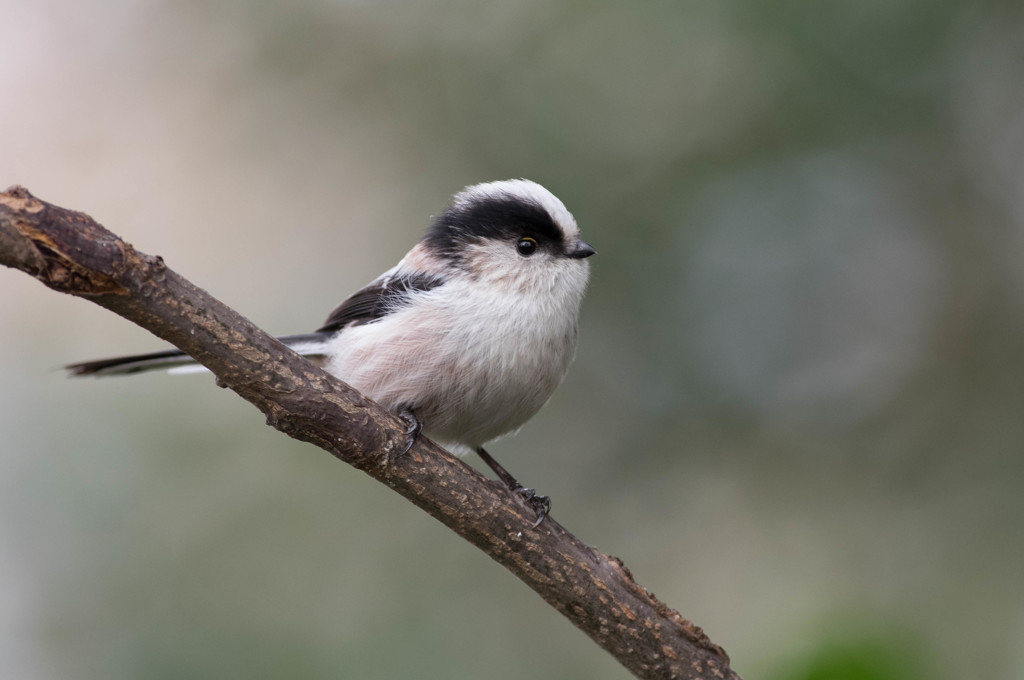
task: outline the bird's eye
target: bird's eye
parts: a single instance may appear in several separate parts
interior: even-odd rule
[[[516,243],[517,252],[523,256],[528,256],[534,253],[538,246],[537,241],[530,237],[523,237]]]

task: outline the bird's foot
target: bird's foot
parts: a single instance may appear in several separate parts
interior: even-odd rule
[[[537,518],[532,527],[537,528],[546,518],[550,511],[552,503],[550,497],[537,495],[534,489],[524,487],[484,449],[481,447],[476,450],[478,454],[512,493],[521,496],[536,514]]]
[[[408,438],[406,445],[398,457],[405,456],[409,452],[419,436],[423,428],[423,422],[418,419],[411,408],[404,408],[399,411],[398,415],[409,425],[404,433]]]
[[[518,484],[517,488],[509,489],[514,493],[520,495],[536,514],[537,518],[533,524],[533,528],[537,528],[547,517],[551,508],[552,502],[549,496],[543,496],[537,495],[534,489],[524,487]]]

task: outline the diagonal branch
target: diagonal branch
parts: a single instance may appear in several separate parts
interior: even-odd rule
[[[533,513],[518,498],[423,437],[406,456],[399,456],[406,441],[403,421],[284,346],[255,325],[167,267],[159,256],[144,255],[85,215],[40,201],[23,188],[15,187],[0,195],[0,264],[26,272],[57,291],[83,297],[126,318],[189,353],[214,373],[219,385],[232,389],[266,415],[268,424],[296,439],[310,442],[386,484],[503,565],[640,678],[739,679],[729,666],[729,657],[698,628],[637,584],[622,561],[587,546],[551,518],[532,530]]]

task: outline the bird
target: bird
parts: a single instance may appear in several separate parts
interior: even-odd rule
[[[408,422],[406,454],[421,432],[459,456],[475,451],[511,492],[521,495],[536,513],[535,528],[549,515],[551,500],[522,485],[486,451],[483,445],[516,432],[541,409],[564,378],[577,350],[579,312],[589,281],[589,258],[597,251],[582,239],[575,218],[557,197],[538,183],[521,178],[470,185],[454,195],[444,210],[433,218],[424,235],[399,263],[341,302],[314,333],[284,336],[277,339]],[[66,365],[71,376],[113,376],[162,369],[177,373],[207,370],[179,349]]]

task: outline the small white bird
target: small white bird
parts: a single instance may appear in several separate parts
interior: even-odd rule
[[[539,525],[550,509],[550,500],[524,488],[482,448],[485,443],[517,430],[543,406],[564,377],[575,353],[579,310],[590,271],[586,259],[596,251],[581,239],[575,220],[559,199],[538,184],[523,179],[473,185],[456,194],[447,208],[434,221],[421,241],[394,267],[341,303],[315,333],[278,338],[285,344],[322,365],[329,372],[410,422],[408,450],[421,430],[459,455],[474,449],[512,491],[522,494],[537,511]],[[178,373],[204,369],[178,349],[154,353],[68,365],[72,375],[117,375],[164,368]]]

